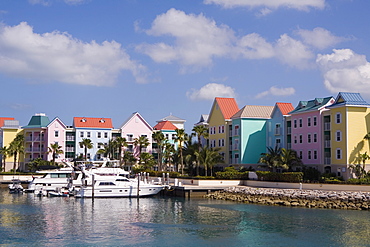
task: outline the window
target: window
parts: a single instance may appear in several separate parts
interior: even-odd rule
[[[234,150],[238,150],[239,148],[239,139],[235,139],[234,146]]]
[[[172,134],[172,140],[176,139],[176,134]]]
[[[91,156],[90,153],[87,153],[87,159],[90,159]]]
[[[311,151],[309,149],[308,154],[308,158],[310,161],[311,157]]]
[[[281,133],[281,126],[278,122],[275,126],[275,135],[280,135]]]
[[[303,141],[303,136],[301,134],[299,137],[299,143],[302,143]]]
[[[87,137],[90,138],[91,136],[91,132],[87,132]]]
[[[239,135],[239,127],[237,124],[234,129],[234,135]]]
[[[127,141],[133,141],[133,134],[127,134]]]
[[[108,132],[104,132],[104,138],[108,138]]]
[[[281,146],[281,140],[282,139],[278,138],[276,140],[275,146],[278,148],[282,147]]]
[[[341,123],[341,113],[336,113],[336,123],[339,124]]]
[[[317,150],[314,150],[313,154],[314,156],[315,161],[317,158]]]
[[[294,138],[294,142],[296,145],[297,141],[297,136],[295,134]]]
[[[307,138],[307,142],[310,143],[311,143],[311,134],[308,134]]]
[[[336,151],[336,159],[338,159],[338,160],[342,158],[342,152],[340,148],[339,147]]]
[[[341,141],[341,131],[336,131],[336,141],[339,142]]]
[[[313,142],[316,143],[317,141],[317,133],[314,133],[313,136]]]
[[[303,124],[303,120],[301,119],[299,119],[299,127],[301,128]]]
[[[237,152],[234,157],[235,159],[235,164],[238,164],[239,162],[239,155]]]
[[[54,134],[55,137],[59,137],[59,131],[55,131]]]
[[[311,118],[309,116],[307,119],[307,126],[310,127],[311,125]]]
[[[222,125],[221,127],[221,131],[223,131],[220,133],[224,133],[225,129],[225,126]]]
[[[97,132],[97,138],[101,138],[101,132]]]
[[[82,137],[84,137],[84,132],[80,132],[80,137],[84,138]]]
[[[317,116],[313,117],[313,126],[316,126],[317,124],[317,117],[315,117]]]
[[[299,151],[299,158],[302,159],[303,159],[303,152],[301,151]]]
[[[294,128],[297,128],[297,121],[298,120],[294,119]]]

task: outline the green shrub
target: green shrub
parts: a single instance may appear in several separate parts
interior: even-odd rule
[[[230,169],[224,169],[227,171],[221,172],[216,172],[215,175],[216,179],[248,179],[248,175],[249,173],[248,171],[244,172],[240,172],[236,170],[235,171],[235,167],[234,170]]]
[[[258,180],[266,181],[281,182],[301,182],[303,179],[303,173],[301,172],[290,172],[280,173],[265,171],[256,171],[257,177],[258,175]]]
[[[169,177],[172,178],[177,178],[181,176],[181,174],[177,172],[172,172],[156,171],[150,170],[146,170],[143,172],[150,173],[148,174],[152,177],[163,177],[163,173],[165,173],[167,177],[167,173],[169,173]]]

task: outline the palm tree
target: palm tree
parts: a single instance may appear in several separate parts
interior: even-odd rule
[[[58,146],[60,145],[57,143],[53,143],[55,144],[51,144],[49,148],[48,146],[48,153],[52,153],[52,163],[54,167],[55,165],[55,160],[57,155],[62,154],[64,153],[62,149],[61,150],[62,146]]]
[[[192,130],[196,136],[198,140],[198,149],[199,153],[201,150],[201,146],[202,146],[201,142],[201,138],[203,137],[207,139],[209,135],[208,132],[208,128],[206,126],[202,125],[196,125],[198,126],[194,126],[194,128]],[[197,170],[196,174],[198,177],[199,173],[199,169],[200,163],[198,159],[197,160]]]
[[[141,154],[143,148],[149,146],[149,141],[147,137],[145,136],[141,136],[139,137],[134,139],[134,144],[138,149],[138,151],[139,165],[141,162],[140,158]]]
[[[222,155],[219,154],[219,148],[210,148],[207,146],[206,146],[202,148],[200,152],[198,151],[195,152],[196,155],[200,162],[200,164],[204,166],[205,170],[205,176],[209,175],[208,174],[208,170],[207,168],[209,167],[211,171],[211,177],[213,174],[212,175],[213,166],[216,164],[221,163],[223,162],[223,158]]]
[[[140,158],[140,159],[143,164],[143,166],[145,170],[150,168],[151,167],[155,164],[155,162],[154,158],[152,154],[146,152],[142,152]]]
[[[268,147],[267,150],[269,152],[263,153],[261,153],[261,156],[258,162],[258,163],[263,164],[259,166],[262,167],[267,167],[270,171],[274,171],[274,169],[279,167],[281,163],[280,161],[281,149],[282,148],[274,147],[276,148]]]
[[[296,151],[295,150],[282,148],[281,151],[280,157],[281,163],[281,168],[287,170],[291,169],[296,166],[302,166],[302,162],[300,158],[298,156]]]
[[[174,160],[174,155],[175,151],[174,147],[171,143],[167,142],[166,141],[164,145],[164,149],[163,158],[165,163],[170,167],[171,167],[171,165]]]
[[[165,144],[166,139],[163,133],[159,131],[157,131],[152,134],[152,137],[154,141],[155,141],[157,145],[158,161],[158,169],[159,171],[163,171],[163,155]]]
[[[80,148],[84,148],[84,158],[86,162],[87,160],[87,150],[93,148],[93,145],[90,139],[85,138],[84,137],[80,143],[79,141]]]
[[[123,157],[123,161],[124,165],[129,164],[131,165],[137,161],[137,160],[134,156],[132,152],[128,151],[124,151]]]
[[[10,151],[9,148],[8,148],[5,146],[1,148],[0,151],[0,155],[2,155],[2,163],[0,167],[0,172],[4,170],[5,170],[6,164],[6,159],[8,156]]]
[[[18,154],[20,157],[20,154],[24,153],[24,137],[23,133],[18,133],[17,135],[11,143],[10,142],[9,149],[9,154],[14,157],[13,171],[15,172],[16,171],[17,163],[17,157],[18,159],[18,166],[19,168],[20,159],[18,158]]]
[[[182,151],[184,142],[185,142],[187,135],[184,129],[176,129],[176,134],[175,141],[178,145],[178,149],[180,156],[180,162],[181,170],[181,174],[184,175],[183,155]]]
[[[123,147],[127,147],[128,146],[126,138],[120,136],[118,137],[114,140],[118,149],[118,156],[119,154],[118,158],[121,166],[122,164],[122,151]]]

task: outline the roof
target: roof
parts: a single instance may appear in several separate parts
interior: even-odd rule
[[[109,129],[113,129],[111,118],[101,118],[81,117],[74,117],[73,122],[73,126],[76,128],[90,128]]]
[[[0,127],[3,127],[4,125],[4,121],[7,120],[16,120],[12,117],[0,117]]]
[[[293,111],[294,109],[293,105],[291,103],[287,103],[277,102],[276,105],[276,107],[278,107],[282,114],[283,115],[289,115],[289,112]]]
[[[233,119],[238,118],[256,118],[267,119],[271,118],[271,115],[274,108],[274,106],[260,106],[250,105],[246,105],[233,116],[232,117]]]
[[[196,125],[200,125],[204,124],[202,125],[207,125],[208,120],[209,116],[208,114],[202,114],[198,123],[194,124]]]
[[[153,127],[154,130],[175,130],[178,128],[169,121],[163,121],[161,122],[160,122]]]
[[[288,114],[291,114],[299,113],[317,110],[331,103],[334,103],[334,100],[332,96],[328,97],[322,98],[315,98],[314,100],[304,101],[300,101],[295,109]]]
[[[150,129],[152,129],[152,126],[148,124],[144,118],[137,112],[135,112],[131,114],[129,118],[128,116],[128,120],[127,118],[126,121],[124,121],[120,128],[121,129],[125,127],[125,125],[129,123],[131,119],[132,119],[136,116],[138,116],[145,125]]]
[[[239,111],[239,108],[234,98],[224,98],[216,97],[215,100],[220,109],[224,119],[231,119],[232,116]]]
[[[44,114],[42,113],[38,113],[40,114],[34,114],[36,115],[32,116],[27,126],[23,126],[22,128],[43,128],[47,127],[47,126],[50,122],[49,118]]]
[[[332,106],[350,105],[365,106],[370,106],[362,97],[360,94],[361,93],[353,93],[343,92],[339,92],[336,98],[335,102]]]
[[[48,127],[54,123],[56,121],[57,121],[64,127],[62,128],[67,128],[67,127],[64,123],[59,117],[56,117],[52,120],[51,120],[47,127]]]
[[[161,119],[157,121],[158,123],[161,122],[165,121],[178,122],[186,122],[186,120],[180,118],[172,115],[171,113],[170,115]]]

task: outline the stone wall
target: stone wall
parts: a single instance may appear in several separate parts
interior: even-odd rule
[[[313,190],[280,189],[262,188],[238,187],[232,187],[222,191],[218,191],[205,196],[208,198],[223,200],[230,200],[240,202],[262,204],[266,205],[289,206],[296,207],[317,208],[340,209],[363,210],[370,210],[370,193],[368,192],[333,191]]]

